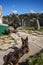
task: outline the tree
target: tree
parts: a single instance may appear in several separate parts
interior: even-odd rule
[[[40,30],[40,24],[38,18],[36,19],[37,18],[33,18],[29,21],[33,22],[34,25],[33,25],[36,30]]]
[[[40,24],[38,18],[36,19],[34,19],[34,26],[36,30],[40,30]]]

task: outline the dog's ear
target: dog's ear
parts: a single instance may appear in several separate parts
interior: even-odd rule
[[[25,40],[28,40],[28,36],[27,36]]]
[[[25,43],[25,40],[22,38],[21,37],[22,45],[26,44]]]
[[[24,40],[21,36],[22,43]]]

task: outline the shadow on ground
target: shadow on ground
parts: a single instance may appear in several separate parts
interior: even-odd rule
[[[18,64],[20,65],[29,65],[29,61],[27,60],[21,63]]]

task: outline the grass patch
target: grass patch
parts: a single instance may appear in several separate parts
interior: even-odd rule
[[[30,27],[22,26],[24,27],[20,27],[17,29],[22,30],[35,30],[34,27]]]
[[[27,60],[29,61],[28,64],[29,65],[43,65],[43,49],[42,52],[40,52],[37,56],[37,54],[28,58]]]
[[[43,56],[39,56],[37,57],[32,57],[28,58],[29,62],[29,65],[43,65]]]
[[[43,27],[41,27],[39,31],[43,31]]]
[[[39,30],[35,30],[35,28],[33,27],[28,27],[25,26],[17,28],[20,30],[29,30],[37,31]],[[41,27],[39,31],[41,31],[43,31],[43,27]]]

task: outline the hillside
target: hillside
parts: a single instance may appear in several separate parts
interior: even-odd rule
[[[5,16],[3,16],[3,23],[9,24],[10,23],[14,23],[12,22],[16,23],[14,22],[18,23],[20,23],[18,24],[22,26],[22,20],[24,22],[25,21],[27,23],[23,23],[23,25],[27,25],[30,26],[30,19],[37,18],[38,16],[40,24],[42,27],[43,25],[43,13],[39,14],[41,13],[31,14],[33,13],[27,14],[29,13],[25,14],[20,14],[22,15],[16,14],[12,14]]]

